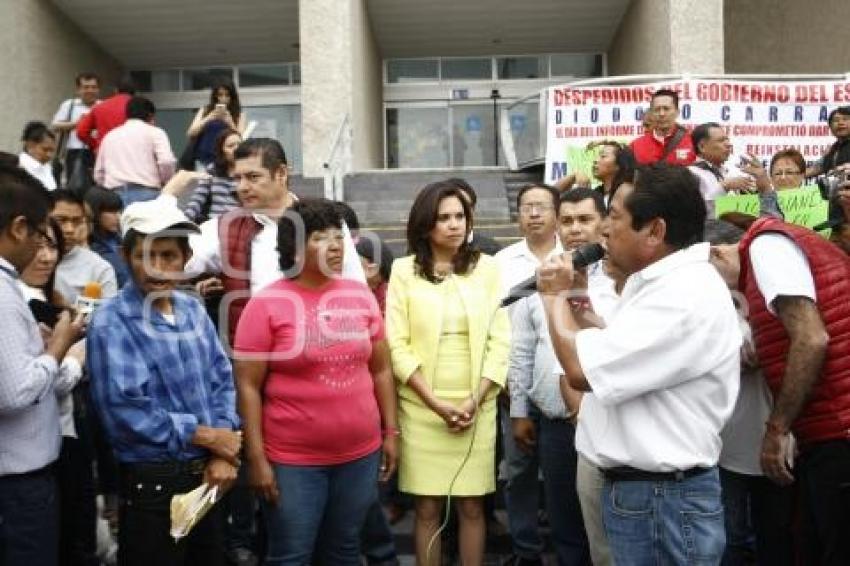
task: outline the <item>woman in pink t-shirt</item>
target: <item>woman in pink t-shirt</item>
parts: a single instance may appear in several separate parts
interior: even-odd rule
[[[398,433],[394,384],[380,310],[370,290],[362,283],[341,279],[343,240],[340,219],[330,200],[305,198],[288,211],[278,225],[278,246],[281,270],[288,276],[255,293],[242,313],[235,338],[236,370],[250,483],[263,499],[268,533],[267,565],[310,564],[314,555],[323,563],[338,565],[359,564],[359,533],[367,511],[377,496],[375,478],[387,479],[395,471]]]

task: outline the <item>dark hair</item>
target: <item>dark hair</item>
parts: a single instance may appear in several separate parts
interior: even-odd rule
[[[227,127],[218,134],[214,143],[214,161],[213,166],[214,174],[218,177],[227,177],[230,164],[228,162],[224,154],[223,147],[227,139],[232,135],[237,135],[241,138],[241,134],[237,130]]]
[[[56,246],[57,254],[57,261],[48,279],[43,288],[45,296],[48,302],[55,303],[55,281],[57,269],[65,254],[65,247],[64,236],[61,227],[56,220],[48,217],[48,223],[53,235],[54,242],[52,243]]]
[[[138,243],[146,238],[152,237],[159,239],[174,239],[185,258],[189,258],[193,252],[189,242],[189,235],[187,231],[185,235],[177,234],[176,229],[172,228],[167,231],[168,235],[152,234],[145,234],[134,229],[127,230],[122,239],[122,251],[126,257],[129,257]]]
[[[64,202],[74,204],[80,206],[85,211],[86,207],[83,198],[73,191],[66,189],[57,189],[51,192],[50,191],[51,209],[59,202]]]
[[[360,225],[358,217],[356,213],[347,203],[340,201],[333,201],[338,213],[347,226],[352,231],[357,231],[360,229]]]
[[[835,115],[841,115],[850,117],[850,106],[841,106],[834,109],[828,114],[827,122],[830,126]]]
[[[251,138],[242,141],[236,149],[234,153],[234,160],[249,158],[258,155],[260,156],[263,167],[267,169],[270,173],[274,173],[281,165],[286,166],[287,164],[286,156],[283,148],[277,140],[270,138]]]
[[[332,228],[341,229],[341,218],[334,202],[323,198],[304,198],[295,203],[281,218],[278,224],[277,249],[279,254],[279,266],[284,273],[296,265],[296,256],[304,249],[298,249],[299,245],[304,246],[312,233]],[[297,216],[303,225],[303,239],[300,237],[298,223],[293,216]]]
[[[142,96],[133,96],[127,103],[126,109],[127,119],[137,119],[148,122],[156,114],[156,108],[154,103],[147,98]]]
[[[5,230],[15,218],[23,216],[29,226],[34,228],[46,221],[50,204],[48,193],[41,183],[25,171],[17,166],[0,165],[0,231]]]
[[[77,75],[75,79],[75,84],[79,88],[84,80],[96,80],[100,84],[100,78],[96,73],[87,71],[88,72],[82,72]]]
[[[136,87],[134,82],[129,78],[122,78],[118,83],[115,90],[119,93],[131,95],[132,96],[136,94]]]
[[[589,199],[593,201],[595,209],[603,219],[607,214],[603,195],[600,191],[583,187],[578,187],[563,192],[560,196],[560,203],[577,203]]]
[[[674,105],[678,110],[679,106],[679,97],[678,93],[671,89],[662,88],[664,89],[659,89],[653,92],[651,98],[650,107],[652,101],[657,98],[662,96],[666,96],[672,98]]]
[[[452,184],[460,189],[465,193],[469,200],[472,208],[473,209],[477,206],[477,196],[475,191],[471,185],[465,180],[461,178],[449,178],[444,182]]]
[[[418,275],[433,283],[439,282],[434,271],[434,264],[430,238],[430,234],[437,222],[440,203],[446,198],[455,197],[460,200],[466,219],[466,236],[471,232],[473,220],[471,204],[464,198],[464,190],[451,179],[429,184],[418,193],[411,208],[407,225],[408,253],[414,255],[415,270]],[[459,274],[465,274],[474,269],[480,254],[469,245],[468,237],[463,239],[460,248],[452,259],[453,271]]]
[[[712,128],[722,128],[717,122],[706,122],[695,127],[691,134],[691,137],[694,150],[697,154],[701,154],[699,144],[710,137]]]
[[[123,208],[123,203],[119,195],[114,191],[105,189],[101,187],[93,186],[86,193],[84,200],[90,209],[92,218],[92,229],[90,237],[93,239],[104,234],[99,219],[101,212],[120,212]]]
[[[553,206],[557,209],[560,194],[558,189],[546,184],[540,183],[530,183],[522,186],[517,193],[517,209],[521,206],[522,197],[529,191],[533,189],[540,189],[549,192],[552,199]]]
[[[370,233],[369,235],[361,234],[355,246],[357,253],[374,264],[377,260],[380,274],[384,281],[388,281],[390,277],[391,273],[394,256],[391,250],[383,240],[376,233]]]
[[[707,212],[705,202],[699,190],[699,181],[686,167],[663,164],[656,164],[642,169],[636,180],[633,192],[626,198],[624,205],[632,217],[632,229],[638,230],[655,218],[662,218],[666,223],[665,243],[675,248],[680,249],[703,241]]]
[[[26,142],[38,143],[42,142],[45,138],[56,139],[55,135],[43,122],[37,121],[30,121],[26,123],[23,131],[21,141]]]
[[[205,109],[204,115],[208,114],[213,111],[217,103],[217,93],[221,88],[228,92],[230,99],[227,109],[234,121],[238,121],[241,111],[241,106],[237,90],[234,84],[230,81],[226,80],[222,80],[212,86],[210,93],[210,100]]]
[[[769,165],[768,172],[772,174],[773,167],[778,160],[784,158],[792,160],[799,169],[800,174],[805,174],[806,164],[804,157],[798,149],[794,148],[786,148],[774,154],[772,157]]]

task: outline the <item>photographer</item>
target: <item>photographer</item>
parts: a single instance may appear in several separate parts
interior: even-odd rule
[[[850,106],[842,106],[833,110],[828,117],[828,122],[830,129],[836,140],[821,160],[810,167],[806,170],[806,177],[809,178],[831,173],[835,169],[845,169],[850,168]]]

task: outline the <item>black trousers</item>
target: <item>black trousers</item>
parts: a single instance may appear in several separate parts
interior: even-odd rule
[[[143,464],[124,464],[120,465],[119,549],[118,566],[222,566],[224,562],[224,524],[221,505],[217,503],[186,537],[177,542],[170,536],[170,505],[172,496],[192,491],[202,483],[202,469],[193,469],[181,462]]]
[[[60,566],[98,566],[99,562],[96,557],[97,544],[96,535],[96,521],[97,517],[93,471],[93,459],[83,436],[85,428],[78,427],[79,438],[63,437],[57,468],[57,475],[59,490],[60,512],[59,562]]]
[[[58,552],[58,496],[53,467],[49,466],[40,470],[24,474],[0,477],[0,566],[53,566],[57,564]]]
[[[805,447],[797,463],[801,494],[806,515],[801,522],[804,540],[804,563],[808,566],[847,566],[850,562],[850,440],[843,439],[816,443]]]

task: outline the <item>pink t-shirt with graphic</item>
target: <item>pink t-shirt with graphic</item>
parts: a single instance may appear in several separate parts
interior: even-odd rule
[[[380,420],[373,380],[368,365],[374,343],[384,339],[384,325],[379,308],[371,291],[363,283],[335,278],[320,289],[308,289],[286,279],[281,279],[265,288],[250,299],[240,318],[235,338],[236,355],[263,355],[269,365],[263,392],[263,429],[265,453],[270,462],[294,465],[330,465],[348,462],[372,453],[381,446]]]

